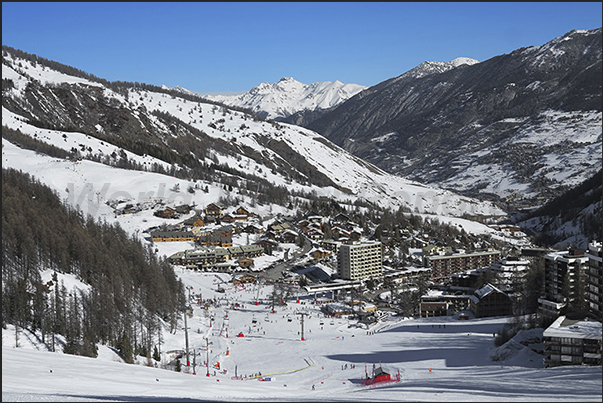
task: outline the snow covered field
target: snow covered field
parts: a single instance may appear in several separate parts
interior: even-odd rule
[[[493,334],[506,322],[506,318],[472,319],[460,322],[456,317],[414,319],[391,317],[369,329],[355,327],[356,320],[325,318],[312,296],[298,295],[284,307],[276,307],[274,314],[267,303],[254,304],[257,295],[266,302],[272,291],[271,285],[238,287],[223,282],[231,277],[225,274],[196,273],[177,267],[176,272],[190,289],[191,295],[219,300],[222,304],[207,310],[193,303],[193,315],[187,319],[191,368],[184,367],[182,372],[144,366],[146,359],[140,357],[139,364],[124,364],[112,350],[100,345],[97,359],[46,352],[34,335],[19,332],[19,348],[15,348],[14,326],[2,331],[2,401],[361,401],[602,401],[602,367],[583,367],[543,368],[542,357],[514,339],[498,349],[493,345]],[[400,370],[401,382],[372,388],[361,385],[361,378],[379,364],[393,376]],[[182,320],[174,335],[164,330],[163,358],[169,350],[186,349]],[[206,336],[209,343],[209,368],[202,365],[206,358]],[[300,312],[304,312],[304,338],[302,342]],[[220,284],[227,290],[224,294],[216,291]],[[236,302],[240,309],[231,309]],[[213,367],[219,361],[220,369]],[[502,358],[495,362],[491,357]]]

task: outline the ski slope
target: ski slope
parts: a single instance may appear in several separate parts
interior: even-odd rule
[[[182,358],[183,372],[145,366],[147,359],[140,357],[138,364],[125,364],[107,346],[100,346],[97,359],[47,352],[35,335],[20,332],[17,349],[14,327],[9,325],[2,333],[2,401],[343,401],[602,401],[601,367],[581,367],[543,368],[542,356],[514,340],[498,348],[493,345],[493,335],[507,320],[501,317],[460,321],[455,317],[415,319],[390,317],[368,329],[356,326],[357,320],[325,317],[319,307],[331,297],[317,295],[317,303],[313,303],[315,296],[296,293],[286,306],[276,306],[274,314],[268,301],[272,285],[233,286],[227,274],[197,273],[177,267],[176,272],[189,289],[193,299],[200,294],[203,300],[211,299],[219,303],[207,310],[192,302],[192,316],[187,317],[190,367],[186,368],[186,357]],[[372,388],[360,385],[365,372],[371,373],[374,364],[395,375],[400,370],[401,382]],[[183,321],[174,334],[163,331],[162,362],[167,361],[167,351],[186,348]],[[301,312],[304,312],[304,341],[301,340]],[[78,286],[77,281],[64,278],[66,286]],[[217,293],[218,284],[225,288],[225,293]],[[209,367],[202,365],[209,354]],[[506,357],[495,362],[491,357]],[[256,295],[262,303],[255,305]]]

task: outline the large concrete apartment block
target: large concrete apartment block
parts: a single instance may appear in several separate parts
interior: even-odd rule
[[[603,320],[603,268],[602,259],[603,255],[602,250],[602,242],[593,241],[589,243],[585,256],[589,258],[587,273],[587,300],[589,304],[589,309],[600,321]]]
[[[374,242],[370,243],[363,243],[343,244],[339,247],[338,254],[338,273],[340,278],[348,280],[356,280],[382,276],[382,247],[381,242]]]
[[[432,280],[438,282],[449,281],[452,275],[458,273],[469,270],[475,270],[483,267],[487,267],[498,262],[501,257],[501,252],[497,250],[489,249],[488,250],[458,253],[441,253],[430,255],[424,255],[424,266],[432,269]]]
[[[588,266],[589,259],[581,249],[569,249],[571,250],[553,252],[545,255],[545,262],[544,297],[539,299],[539,314],[551,320],[562,314],[568,303],[572,303],[574,297],[585,298],[585,296],[574,296],[574,289],[575,279],[579,271],[586,274]]]
[[[588,365],[601,366],[602,323],[585,317],[584,319],[570,319],[565,316],[560,316],[543,332],[544,354],[544,361],[545,367],[552,367],[564,365]]]

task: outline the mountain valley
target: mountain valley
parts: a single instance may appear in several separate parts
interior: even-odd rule
[[[418,181],[453,190],[469,196],[502,201],[509,210],[528,209],[539,206],[586,180],[601,168],[601,66],[602,30],[597,29],[590,31],[572,31],[539,47],[527,47],[477,63],[440,63],[426,62],[408,72],[367,89],[317,119],[302,125],[320,133],[342,147],[389,172],[403,175]]]

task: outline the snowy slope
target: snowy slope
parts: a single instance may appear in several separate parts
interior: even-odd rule
[[[254,305],[255,295],[265,299],[271,292],[270,285],[238,287],[224,283],[225,294],[216,293],[217,284],[230,278],[225,274],[197,273],[177,268],[177,273],[187,287],[204,299],[219,298],[223,302],[207,311],[193,303],[193,316],[188,318],[190,367],[186,368],[186,357],[182,358],[183,372],[160,368],[169,361],[168,350],[185,349],[185,337],[182,325],[173,333],[164,330],[164,342],[161,347],[162,359],[157,368],[145,366],[148,361],[140,356],[137,364],[126,364],[108,347],[100,345],[97,359],[48,352],[37,335],[20,331],[17,338],[12,325],[2,330],[2,401],[393,401],[547,401],[552,402],[601,401],[602,386],[601,367],[574,366],[544,369],[541,355],[520,344],[529,334],[521,333],[502,347],[494,347],[492,333],[500,331],[508,318],[498,317],[460,321],[455,317],[412,319],[389,317],[369,329],[354,327],[356,320],[341,318],[325,318],[311,296],[299,294],[284,307],[278,307],[273,314],[265,303]],[[372,371],[374,363],[394,375],[400,371],[401,382],[372,388],[360,385],[361,378]],[[301,324],[298,312],[307,312],[304,321],[304,342],[300,339]],[[234,302],[244,305],[242,309],[230,309]],[[67,286],[75,286],[78,282],[66,280]],[[319,297],[318,301],[323,303],[331,296]],[[209,356],[209,368],[202,366]],[[231,379],[235,374],[244,379]],[[220,370],[212,367],[219,362]],[[210,349],[206,350],[206,336]]]
[[[337,80],[333,82],[318,82],[308,85],[300,82],[291,77],[283,77],[276,83],[262,83],[243,94],[225,95],[199,94],[204,97],[230,105],[246,108],[259,115],[272,119],[279,117],[286,117],[300,111],[307,110],[328,109],[341,103],[368,87],[362,85],[354,84],[345,84]]]
[[[284,186],[291,191],[314,192],[319,196],[332,197],[338,201],[352,203],[356,200],[366,200],[394,209],[403,206],[420,213],[460,216],[466,213],[490,216],[504,215],[503,211],[490,203],[459,196],[451,192],[420,184],[387,173],[345,151],[314,132],[296,126],[254,119],[245,113],[209,103],[195,102],[159,92],[130,88],[123,95],[105,87],[102,94],[107,101],[115,103],[139,120],[147,122],[171,137],[178,138],[154,115],[145,112],[157,110],[166,112],[210,137],[230,143],[241,149],[246,148],[274,164],[296,171],[289,156],[276,152],[273,144],[283,143],[338,186],[319,187],[311,184],[312,178],[303,183],[293,180],[282,170],[271,168],[244,153],[230,154],[212,151],[210,157],[198,156],[199,160],[208,164],[212,161],[262,177],[274,184]],[[100,192],[105,201],[114,193],[111,186],[118,186],[116,192],[125,192],[126,197],[138,200],[150,193],[157,197],[165,196],[162,189],[170,189],[175,182],[180,182],[180,189],[186,189],[193,184],[170,177],[142,171],[124,171],[87,161],[72,168],[80,173],[71,177],[69,184],[78,195],[84,195]],[[91,149],[94,154],[105,156],[122,149],[80,132],[43,129],[31,125],[26,117],[17,115],[3,107],[3,124],[43,141],[68,150],[72,148]],[[16,58],[9,54],[3,61],[3,76],[11,79],[15,86],[4,95],[16,99],[23,96],[28,80],[36,80],[45,85],[56,86],[66,82],[95,87],[99,84],[85,80],[67,77],[38,64]],[[65,166],[60,166],[56,174],[51,174],[57,165],[66,164],[43,158],[33,163],[39,157],[27,152],[22,153],[3,139],[3,146],[12,157],[3,159],[3,166],[11,166],[45,178],[45,182],[62,194],[66,191]],[[177,197],[192,198],[201,206],[228,194],[219,185],[208,182],[201,185],[212,189],[207,196],[180,193]],[[145,155],[136,155],[126,150],[127,157],[143,164],[158,164],[168,168],[169,164]],[[122,178],[136,177],[123,187]],[[98,126],[94,129],[101,133],[111,128]],[[243,187],[245,180],[238,182]]]
[[[464,57],[460,57],[448,62],[425,61],[418,66],[399,76],[397,79],[419,78],[433,74],[437,74],[465,65],[473,65],[479,63],[479,61],[474,59]]]
[[[571,31],[541,46],[523,48],[479,62],[457,59],[448,63],[426,62],[401,75],[371,87],[334,109],[304,124],[362,158],[379,166],[388,172],[404,175],[420,182],[459,192],[468,196],[497,200],[507,205],[510,210],[530,209],[541,205],[590,177],[601,168],[601,28],[585,31]]]
[[[477,138],[485,137],[490,127],[507,123],[518,124],[518,129],[503,140],[477,151],[456,157],[450,163],[450,167],[457,172],[436,185],[461,191],[479,187],[481,192],[498,195],[503,198],[516,196],[525,198],[536,197],[542,190],[534,187],[533,178],[540,178],[551,189],[561,188],[566,189],[576,186],[601,169],[602,135],[601,131],[602,115],[600,111],[588,111],[570,112],[547,110],[534,118],[504,119],[481,129],[477,134]],[[497,162],[491,160],[490,156],[498,153],[502,150],[517,150],[516,159],[524,158],[524,163],[531,155],[523,156],[520,152],[540,149],[544,152],[533,161],[534,172],[529,175],[519,175],[509,160]]]

